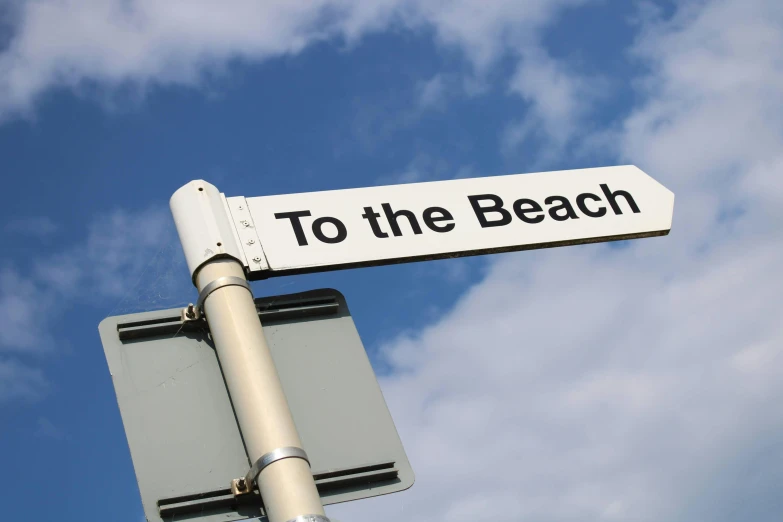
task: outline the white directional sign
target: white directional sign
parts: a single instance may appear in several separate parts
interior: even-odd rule
[[[267,268],[248,263],[250,270],[261,268],[276,275],[461,256],[663,235],[671,229],[674,194],[634,166],[614,167],[478,178],[296,194],[227,199],[231,214],[242,214],[246,204],[250,219],[234,221],[238,229],[255,228]]]
[[[172,198],[171,205],[191,273],[214,257],[229,256],[242,261],[251,279],[290,274],[433,259],[666,235],[672,224],[674,194],[635,166],[612,167],[513,175],[259,197],[224,197],[213,185],[197,180],[181,188]]]

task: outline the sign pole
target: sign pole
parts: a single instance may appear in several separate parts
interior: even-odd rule
[[[238,260],[220,252],[230,245],[233,235],[227,234],[219,217],[207,226],[203,221],[214,217],[212,211],[219,210],[222,205],[220,194],[214,186],[204,182],[194,182],[182,187],[172,198],[172,209],[189,266],[193,267],[192,247],[200,243],[198,250],[202,257],[207,247],[209,259],[192,272],[199,294],[198,311],[205,314],[248,455],[252,464],[248,475],[232,484],[235,495],[245,493],[257,483],[269,522],[328,522],[304,451],[265,337],[243,268]],[[201,214],[177,211],[201,209]]]

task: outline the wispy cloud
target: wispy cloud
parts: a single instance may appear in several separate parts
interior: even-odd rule
[[[432,109],[441,110],[445,108],[448,101],[455,89],[456,78],[447,75],[443,73],[439,73],[426,80],[420,82],[417,86],[417,101],[416,105],[422,110]]]
[[[0,351],[14,351],[40,353],[51,347],[51,340],[45,326],[46,322],[41,319],[51,312],[53,301],[52,296],[46,292],[37,282],[23,275],[15,269],[7,267],[0,271]]]
[[[549,23],[565,8],[584,3],[588,0],[503,0],[479,3],[469,0],[434,2],[423,0],[386,0],[375,2],[352,0],[325,0],[275,3],[248,1],[232,2],[232,9],[216,11],[210,2],[190,1],[159,2],[148,0],[29,0],[15,3],[7,18],[13,24],[12,37],[0,55],[0,117],[31,113],[38,97],[49,88],[64,88],[78,90],[93,86],[109,89],[132,86],[142,92],[150,85],[204,85],[232,59],[259,60],[299,52],[312,43],[337,39],[353,44],[366,34],[394,27],[414,31],[432,29],[439,45],[459,49],[479,72],[485,70],[507,53],[535,41],[537,32]]]
[[[117,210],[105,216],[97,216],[89,226],[87,237],[83,241],[63,248],[60,252],[35,261],[33,278],[41,284],[68,297],[88,301],[113,301],[125,299],[129,291],[148,276],[156,280],[160,290],[171,283],[170,279],[175,272],[179,275],[185,274],[185,284],[188,284],[187,272],[183,264],[181,251],[169,211],[164,208],[151,208],[143,211],[133,212]],[[185,290],[181,285],[178,290]]]
[[[585,520],[692,521],[775,520],[783,507],[777,494],[765,486],[778,480],[783,446],[783,416],[771,406],[783,393],[783,279],[775,277],[783,263],[783,246],[779,240],[783,203],[780,180],[783,110],[778,102],[783,68],[783,12],[775,0],[683,2],[672,19],[657,19],[648,12],[632,55],[648,70],[640,79],[640,101],[613,136],[619,158],[638,164],[677,193],[674,227],[670,237],[637,241],[622,249],[593,246],[510,255],[495,261],[484,280],[469,290],[448,315],[425,330],[391,341],[383,350],[394,372],[383,380],[384,391],[417,475],[417,484],[406,494],[338,507],[332,511],[344,518],[387,520]]]
[[[426,81],[420,83],[418,87],[419,94],[418,101],[418,105],[423,108],[428,108],[441,106],[444,100],[446,87],[444,78],[442,74],[437,74]]]
[[[177,306],[190,300],[194,291],[190,283],[181,250],[168,209],[154,208],[138,212],[116,211],[106,216],[96,217],[85,238],[43,258],[32,260],[33,269],[27,272],[8,265],[0,271],[0,352],[14,353],[31,361],[27,363],[8,358],[0,360],[0,401],[26,397],[38,397],[46,391],[46,378],[38,367],[42,354],[53,349],[54,344],[49,325],[64,313],[58,303],[81,303],[106,308],[107,315],[126,313]]]
[[[36,436],[49,439],[59,440],[64,438],[64,433],[48,419],[44,417],[39,417],[37,423],[35,433]]]
[[[601,96],[601,86],[608,82],[598,76],[588,77],[573,71],[567,64],[552,58],[543,48],[529,47],[522,52],[522,57],[510,82],[509,91],[520,96],[531,105],[520,121],[511,122],[504,131],[501,140],[503,149],[508,153],[512,153],[529,140],[537,140],[543,144],[538,162],[543,163],[562,153],[564,149],[574,137],[583,134],[590,114],[590,109]]]

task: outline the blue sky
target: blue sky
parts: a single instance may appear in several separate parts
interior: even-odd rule
[[[776,401],[783,396],[783,294],[781,230],[783,223],[783,8],[778,0],[684,0],[673,2],[610,0],[320,0],[313,2],[232,2],[230,10],[208,1],[0,0],[0,166],[5,196],[0,212],[0,494],[4,520],[143,520],[141,503],[96,325],[107,315],[178,306],[195,298],[167,205],[172,192],[192,179],[206,179],[228,195],[249,196],[634,163],[676,193],[674,228],[666,238],[288,277],[253,284],[257,296],[334,286],[346,295],[418,479],[410,491],[328,509],[335,518],[347,520],[648,521],[773,521],[783,512],[783,417]]]

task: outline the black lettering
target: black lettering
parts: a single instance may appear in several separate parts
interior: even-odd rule
[[[633,212],[636,213],[640,213],[640,210],[631,195],[627,191],[620,190],[613,192],[610,190],[606,184],[601,184],[600,186],[604,194],[616,215],[621,215],[622,211],[615,199],[619,196],[623,196]]]
[[[564,221],[570,219],[577,219],[579,218],[567,198],[560,196],[550,196],[545,199],[545,204],[550,205],[558,201],[559,205],[550,208],[548,212],[552,219],[559,221]],[[564,215],[558,214],[561,209],[566,211]]]
[[[365,213],[361,216],[368,221],[373,232],[376,238],[388,238],[388,234],[382,231],[379,224],[378,219],[380,216],[380,214],[375,212],[371,207],[364,207]]]
[[[291,224],[297,241],[299,246],[306,246],[308,243],[302,226],[300,220],[301,217],[311,216],[311,211],[300,211],[279,213],[275,213],[274,215],[276,219],[290,219]]]
[[[313,221],[312,228],[313,233],[319,241],[324,243],[333,244],[341,242],[347,238],[347,232],[346,228],[342,222],[336,218],[326,216],[319,218]],[[336,228],[337,232],[336,236],[331,238],[325,235],[322,230],[323,223],[331,223]]]
[[[503,208],[503,202],[501,198],[495,195],[489,194],[467,196],[482,228],[508,225],[512,220],[511,214],[507,210]],[[492,221],[487,220],[485,213],[495,212],[501,214],[501,219]],[[493,202],[492,206],[481,207],[481,200],[488,200]]]
[[[528,217],[527,214],[534,212],[542,213],[544,209],[535,201],[528,199],[519,199],[513,203],[513,209],[518,218],[526,223],[533,224],[539,223],[544,220],[545,216],[542,214]],[[527,208],[523,208],[522,205],[527,205]]]
[[[604,216],[606,213],[606,207],[600,207],[595,211],[591,211],[586,205],[585,200],[589,199],[593,201],[602,201],[601,198],[594,194],[590,193],[583,193],[578,196],[576,200],[577,205],[581,212],[590,217],[596,218]]]
[[[453,220],[453,216],[445,209],[440,207],[428,207],[423,213],[423,220],[427,227],[436,232],[443,233],[453,230],[455,227],[455,223],[449,223],[442,225],[437,225],[436,222],[442,221]]]
[[[382,206],[388,222],[392,231],[393,235],[398,237],[402,235],[402,232],[397,222],[398,216],[403,216],[407,218],[414,234],[422,234],[422,231],[414,214],[407,210],[400,210],[396,212],[393,212],[391,206],[387,203],[383,203]]]

